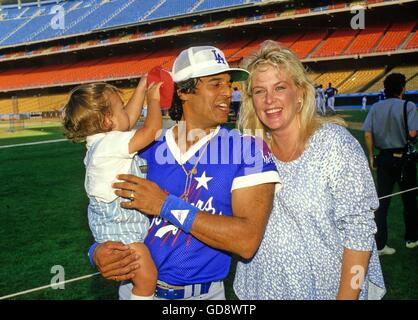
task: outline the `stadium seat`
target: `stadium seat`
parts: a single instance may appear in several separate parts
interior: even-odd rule
[[[417,90],[418,86],[418,74],[415,75],[415,76],[408,81],[407,80],[406,87],[406,91],[413,90]]]
[[[180,49],[178,48],[171,49],[159,50],[153,53],[147,52],[89,60],[85,60],[71,64],[50,65],[43,67],[36,67],[29,69],[18,69],[0,73],[0,82],[5,82],[1,89],[20,89],[51,86],[62,84],[70,84],[84,82],[89,82],[125,78],[137,77],[147,72],[155,66],[159,65],[167,69],[171,69],[173,62]]]
[[[341,55],[341,54],[349,45],[353,41],[355,37],[359,32],[350,28],[343,29],[339,29],[332,33],[312,55],[312,58],[318,57],[333,56]]]
[[[340,85],[341,84],[351,76],[354,72],[355,71],[349,71],[343,70],[345,71],[334,71],[322,73],[319,77],[316,78],[314,82],[318,85],[322,83],[324,90],[327,88],[329,83],[332,83],[333,87],[336,87],[338,90]]]
[[[224,52],[225,56],[227,59],[232,56],[240,50],[246,47],[252,41],[247,39],[242,39],[238,40],[216,44],[215,45]]]
[[[418,48],[418,30],[416,31],[415,31],[411,38],[408,40],[404,48],[405,49],[413,49]]]
[[[198,12],[216,9],[219,8],[232,6],[239,5],[250,2],[259,2],[257,1],[234,0],[206,0],[201,3],[195,8],[194,12]]]
[[[368,85],[378,78],[380,78],[384,74],[385,68],[375,68],[377,69],[372,69],[358,70],[347,79],[341,83],[339,85],[338,89],[340,93],[354,93],[362,91]]]
[[[352,43],[345,52],[345,54],[362,54],[371,52],[378,42],[382,37],[387,26],[370,26],[362,30],[361,30]]]
[[[42,3],[40,8],[33,4],[25,5],[20,9],[16,6],[2,8],[1,15],[5,20],[0,20],[0,28],[2,32],[0,36],[0,46],[11,45],[26,42],[37,41],[71,35],[81,34],[100,29],[131,24],[140,21],[148,21],[181,15],[193,12],[200,12],[215,9],[260,2],[263,0],[207,0],[203,1],[197,0],[123,0],[90,0],[86,1],[63,1],[59,3],[65,10],[65,26],[64,30],[52,28],[50,23],[53,17],[50,9],[57,3]]]
[[[170,16],[182,15],[188,13],[193,7],[193,6],[196,2],[196,0],[182,0],[181,3],[179,1],[175,0],[166,0],[158,9],[151,13],[147,18],[147,20],[150,20],[162,18]]]
[[[101,28],[108,28],[119,25],[134,23],[139,21],[153,8],[159,3],[159,0],[152,0],[148,1],[138,0],[134,0],[131,5],[127,7],[118,14],[111,19],[106,22]]]
[[[303,59],[307,57],[311,52],[325,37],[327,33],[328,32],[320,31],[311,31],[313,32],[308,32],[290,47],[300,59]]]
[[[382,89],[384,88],[383,82],[385,77],[392,73],[401,73],[405,75],[407,82],[406,90],[410,90],[417,89],[418,87],[415,83],[415,87],[413,82],[410,81],[418,74],[418,65],[408,65],[406,66],[402,66],[396,67],[392,69],[386,74],[373,83],[370,87],[367,88],[366,92],[378,92]]]
[[[393,24],[388,30],[376,49],[377,52],[382,51],[391,51],[396,50],[410,33],[414,27],[416,23],[415,21],[408,21],[406,22],[398,22]]]

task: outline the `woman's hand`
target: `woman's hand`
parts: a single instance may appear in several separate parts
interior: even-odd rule
[[[109,280],[122,281],[132,279],[135,275],[135,271],[139,266],[139,261],[140,257],[136,254],[134,254],[135,251],[129,248],[130,247],[119,242],[107,241],[107,242],[99,244],[94,251],[93,256],[93,261],[103,277]]]
[[[168,195],[168,194],[161,189],[157,184],[146,179],[140,178],[134,175],[124,174],[116,176],[120,180],[125,182],[118,182],[113,184],[112,187],[116,189],[115,194],[124,198],[130,199],[131,201],[121,202],[121,207],[129,209],[136,209],[151,216],[159,216],[162,207]]]

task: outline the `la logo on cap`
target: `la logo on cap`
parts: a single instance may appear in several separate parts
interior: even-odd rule
[[[210,51],[214,52],[213,53],[218,64],[226,64],[225,60],[220,52],[214,49]]]

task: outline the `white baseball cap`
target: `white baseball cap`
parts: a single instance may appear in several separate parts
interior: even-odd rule
[[[238,68],[230,68],[223,52],[218,48],[211,46],[199,46],[195,47],[191,47],[183,51],[179,54],[174,62],[172,70],[173,81],[177,83],[193,78],[208,76],[223,73],[229,73],[232,81],[243,81],[248,78],[249,74],[246,70]]]

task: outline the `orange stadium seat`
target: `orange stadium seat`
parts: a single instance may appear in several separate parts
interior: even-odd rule
[[[354,30],[350,28],[341,29],[334,32],[331,36],[327,38],[324,42],[312,56],[313,57],[318,57],[333,56],[340,55],[349,45],[353,41],[355,37],[358,33],[358,30]]]
[[[235,61],[246,57],[257,50],[262,42],[269,40],[273,40],[279,42],[283,46],[289,48],[299,39],[305,34],[302,31],[297,33],[291,33],[276,37],[268,36],[261,37],[249,43],[240,50],[230,57],[229,61]]]
[[[17,89],[35,87],[49,86],[59,84],[66,84],[102,80],[120,78],[136,77],[145,73],[155,66],[160,65],[167,69],[171,69],[172,64],[179,50],[177,47],[176,49],[160,50],[154,53],[147,52],[141,53],[82,61],[72,64],[50,65],[45,67],[41,67],[29,69],[19,69],[6,72],[0,73],[0,81],[3,89]]]
[[[358,54],[367,53],[371,52],[374,47],[382,36],[387,27],[388,26],[370,26],[360,31],[356,38],[345,52],[345,54]]]
[[[388,30],[382,40],[377,47],[375,51],[389,51],[396,50],[410,33],[413,29],[415,25],[416,21],[402,22],[394,23]]]
[[[418,29],[408,41],[404,48],[405,49],[413,49],[418,48]]]
[[[299,40],[305,33],[306,32],[297,32],[299,33],[294,33],[286,34],[282,35],[275,39],[278,43],[284,47],[289,48]]]
[[[290,47],[300,59],[303,59],[307,57],[310,53],[325,37],[327,33],[328,32],[320,31],[314,31],[312,32],[308,32]]]
[[[224,53],[227,59],[232,56],[240,50],[246,47],[252,41],[247,39],[243,39],[241,40],[237,40],[230,42],[224,42],[217,45]]]
[[[260,37],[260,38],[249,43],[243,48],[230,57],[229,61],[232,59],[241,59],[247,56],[258,49],[259,45],[266,40],[270,39],[268,38],[270,37]]]

